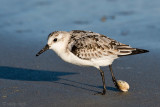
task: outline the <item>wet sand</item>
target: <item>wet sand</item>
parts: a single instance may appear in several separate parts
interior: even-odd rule
[[[160,15],[156,13],[159,11],[158,0],[151,3],[150,2],[136,0],[131,2],[122,2],[122,0],[106,0],[99,2],[94,2],[90,3],[86,1],[80,0],[76,2],[69,0],[68,2],[60,0],[61,1],[35,1],[37,0],[29,1],[18,1],[20,0],[10,1],[6,0],[1,4],[0,9],[5,11],[0,11],[0,65],[0,107],[61,107],[65,106],[72,107],[95,107],[99,106],[118,107],[116,106],[122,107],[126,106],[133,107],[159,107],[160,105],[159,98],[160,100],[160,78],[159,80],[160,58],[159,56],[160,52],[160,29],[159,24]],[[122,80],[127,81],[130,85],[129,92],[124,93],[119,91],[114,87],[108,67],[104,67],[102,68],[105,72],[107,91],[106,95],[103,96],[94,94],[103,90],[102,86],[101,77],[98,70],[92,67],[81,67],[69,64],[61,60],[55,53],[50,50],[38,57],[34,56],[46,43],[47,35],[54,30],[64,30],[68,31],[74,29],[89,30],[103,34],[115,39],[123,43],[129,44],[134,47],[148,49],[149,53],[125,57],[120,58],[113,63],[113,68],[116,78]],[[105,16],[106,20],[101,21],[101,18]],[[83,15],[86,11],[90,14]],[[113,6],[118,8],[116,10]],[[12,6],[15,8],[10,9]],[[82,3],[84,7],[82,8]]]

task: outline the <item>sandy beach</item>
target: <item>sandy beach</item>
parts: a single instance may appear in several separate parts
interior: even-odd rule
[[[136,0],[132,1],[116,0],[106,0],[98,1],[94,0],[90,1],[80,0],[65,0],[54,1],[49,0],[43,1],[33,0],[25,1],[17,0],[11,1],[7,0],[3,1],[1,0],[0,9],[0,77],[0,107],[101,107],[159,107],[160,105],[159,98],[160,100],[160,65],[159,67],[160,61],[160,28],[159,24],[160,22],[159,5],[160,1],[156,0],[152,2],[148,0]],[[108,67],[101,68],[105,71],[105,73],[107,92],[104,96],[94,94],[103,90],[100,72],[96,68],[90,67],[81,67],[67,63],[61,60],[54,52],[50,50],[38,57],[35,56],[38,51],[47,43],[47,37],[49,33],[58,30],[68,31],[76,29],[83,30],[88,30],[100,33],[108,36],[123,43],[131,45],[133,47],[145,49],[149,50],[149,53],[119,58],[113,64],[113,70],[117,79],[126,81],[129,83],[130,87],[129,91],[124,93],[119,91],[114,87]]]

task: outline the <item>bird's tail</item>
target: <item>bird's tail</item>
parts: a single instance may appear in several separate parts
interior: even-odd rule
[[[144,53],[149,52],[148,50],[140,49],[136,48],[136,50],[133,50],[131,54],[129,55],[132,55]]]
[[[148,50],[142,49],[134,48],[134,50],[132,50],[130,54],[124,55],[118,55],[121,56],[126,56],[138,54],[149,52]]]

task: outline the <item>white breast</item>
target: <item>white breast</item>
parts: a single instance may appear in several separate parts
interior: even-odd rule
[[[117,58],[116,56],[111,56],[103,57],[98,59],[94,59],[88,60],[81,59],[73,54],[74,53],[68,52],[66,52],[58,55],[65,61],[69,63],[70,63],[81,66],[95,66],[93,67],[99,68],[99,66],[107,66],[111,64],[112,64],[113,60]]]

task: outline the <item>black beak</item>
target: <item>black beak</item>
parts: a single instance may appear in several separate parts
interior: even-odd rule
[[[48,44],[35,55],[38,56],[49,49],[49,45]]]

